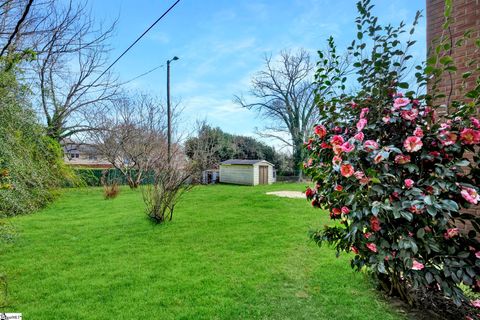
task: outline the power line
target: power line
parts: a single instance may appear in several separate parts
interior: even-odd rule
[[[124,50],[122,54],[112,63],[92,82],[90,86],[92,86],[109,70],[137,43],[140,39],[144,37],[144,35],[148,33],[156,24],[174,8],[180,1],[181,0],[178,0],[170,6],[155,22],[138,37],[128,48]]]
[[[122,86],[131,82],[132,82],[137,79],[147,75],[158,69],[165,66],[162,64],[143,73],[139,75],[120,84],[119,86]]]
[[[166,65],[162,64],[147,71],[132,78],[128,80],[117,85],[116,86],[116,87],[120,87],[132,82],[139,78],[143,77],[155,71],[156,70],[165,66]],[[97,89],[99,90],[91,91],[90,92],[91,94],[104,91],[104,89]]]

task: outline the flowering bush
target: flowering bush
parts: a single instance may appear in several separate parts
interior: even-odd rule
[[[461,234],[455,224],[456,219],[470,220],[478,231],[477,221],[467,214],[461,214],[459,210],[480,202],[477,177],[472,176],[472,169],[478,169],[478,160],[472,163],[463,157],[466,151],[474,152],[475,146],[480,145],[480,127],[478,119],[465,117],[456,113],[441,122],[435,120],[435,111],[397,92],[385,105],[372,105],[367,101],[354,103],[350,113],[358,118],[356,124],[342,127],[317,125],[307,147],[310,151],[311,160],[305,166],[305,171],[318,182],[315,190],[307,189],[307,196],[314,206],[328,208],[332,219],[338,219],[343,226],[328,227],[316,236],[335,241],[339,250],[353,251],[356,255],[351,265],[360,268],[367,265],[399,281],[403,278],[413,285],[429,286],[437,284],[448,294],[460,293],[455,284],[464,283],[472,286],[479,285],[480,250],[474,230],[467,236]],[[416,114],[413,118],[405,115]]]
[[[480,177],[479,172],[480,121],[475,117],[476,103],[456,104],[452,112],[439,119],[431,96],[423,95],[415,98],[413,91],[398,92],[409,85],[398,82],[400,71],[395,68],[397,40],[402,28],[381,28],[370,15],[368,1],[358,3],[361,15],[357,20],[360,41],[366,33],[379,44],[370,57],[361,59],[361,64],[356,64],[361,89],[355,97],[335,98],[326,102],[323,97],[317,97],[317,101],[324,112],[323,124],[316,125],[306,147],[310,157],[304,165],[306,174],[317,182],[315,189],[307,189],[306,195],[314,207],[327,209],[331,218],[340,222],[312,234],[313,238],[320,244],[324,241],[334,245],[338,251],[353,252],[352,267],[359,269],[367,265],[378,277],[384,287],[412,303],[411,289],[438,290],[458,303],[465,299],[458,285],[462,283],[474,288],[480,289],[480,249],[476,231],[480,233],[479,218],[462,212],[462,208],[467,208],[480,203],[479,188]],[[460,232],[457,222],[469,222],[474,229],[467,234]],[[353,56],[366,46],[352,44]],[[325,81],[325,74],[320,72],[316,78]],[[386,34],[378,35],[379,30],[385,30]],[[416,78],[425,79],[424,72]],[[478,94],[473,101],[478,101]]]

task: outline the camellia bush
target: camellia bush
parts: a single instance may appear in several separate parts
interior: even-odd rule
[[[462,211],[480,203],[479,186],[480,178],[479,171],[480,121],[475,115],[479,104],[480,80],[476,80],[477,87],[467,93],[468,100],[453,102],[439,109],[434,102],[448,97],[432,90],[425,94],[417,94],[420,90],[408,90],[409,84],[401,81],[409,55],[402,48],[412,47],[414,40],[401,44],[399,39],[405,27],[378,26],[376,17],[372,17],[370,1],[358,2],[360,15],[357,19],[358,36],[349,49],[355,61],[354,65],[360,89],[354,97],[342,94],[316,98],[322,114],[321,123],[315,126],[311,138],[304,144],[310,156],[304,165],[306,174],[316,182],[316,187],[305,192],[313,207],[327,209],[331,219],[339,221],[312,233],[313,239],[320,244],[326,242],[333,245],[338,251],[353,252],[352,267],[358,270],[368,267],[386,290],[414,305],[416,292],[436,292],[460,305],[466,300],[459,286],[468,286],[475,290],[480,289],[480,248],[478,240],[479,218]],[[423,86],[434,87],[442,74],[456,71],[444,40],[435,54],[425,65],[417,67],[417,89]],[[344,89],[348,80],[335,78],[335,70],[326,67],[336,64],[331,61],[323,61],[324,54],[320,52],[319,69],[316,76],[318,85],[336,82],[339,90]],[[469,232],[458,229],[465,224],[470,228]],[[444,110],[440,117],[438,110]]]

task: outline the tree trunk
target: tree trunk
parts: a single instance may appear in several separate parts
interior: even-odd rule
[[[304,158],[303,141],[302,137],[298,137],[294,139],[293,156],[294,168],[297,173],[299,182],[303,180],[303,170],[302,170]]]

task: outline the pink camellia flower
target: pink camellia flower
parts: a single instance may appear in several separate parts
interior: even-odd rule
[[[419,262],[415,259],[413,261],[412,270],[420,270],[424,269],[425,265]]]
[[[398,154],[400,155],[395,156],[395,163],[400,164],[405,164],[410,163],[411,159],[412,158],[408,155]]]
[[[471,305],[475,307],[476,308],[480,308],[480,299],[475,300],[471,301]]]
[[[343,152],[349,153],[350,152],[354,150],[355,146],[349,142],[348,141],[346,142],[341,145]]]
[[[354,172],[354,174],[355,178],[359,179],[359,180],[365,177],[365,176],[364,172],[360,171],[358,171]]]
[[[414,214],[415,214],[419,215],[423,213],[423,209],[422,207],[413,205],[414,206],[411,206],[408,210]]]
[[[354,246],[351,247],[352,252],[356,253],[354,254],[359,254],[359,253],[358,249]]]
[[[447,130],[451,128],[450,124],[446,123],[442,123],[440,126],[440,129],[443,130]]]
[[[341,212],[344,214],[349,214],[350,210],[348,207],[344,206],[341,208]]]
[[[354,169],[352,165],[350,164],[343,164],[342,166],[341,164],[341,169],[340,169],[342,176],[347,177],[347,178],[353,175],[354,173]]]
[[[330,143],[333,145],[342,145],[344,142],[344,138],[342,136],[338,135],[335,135],[331,138]]]
[[[343,191],[343,186],[339,185],[336,185],[334,189],[334,190],[339,192]]]
[[[385,123],[389,123],[391,119],[390,116],[384,116],[382,119],[383,122]]]
[[[370,178],[369,177],[365,177],[360,179],[359,180],[359,181],[361,185],[365,185],[369,183],[370,182]]]
[[[341,215],[341,209],[339,208],[333,208],[332,211],[332,215],[337,216]]]
[[[479,144],[480,142],[480,131],[468,128],[464,128],[460,133],[460,140],[465,144]]]
[[[378,149],[379,147],[378,143],[372,140],[366,140],[364,143],[364,147],[366,150],[367,151],[372,151]]]
[[[414,181],[411,179],[405,179],[404,182],[406,188],[408,189],[412,188],[413,184],[414,186]]]
[[[308,168],[311,167],[312,163],[313,165],[313,159],[311,158],[309,159],[308,160],[308,161],[303,164],[304,166],[304,168]]]
[[[364,236],[367,240],[368,239],[372,236],[372,233],[370,232],[366,232],[365,234],[364,232]]]
[[[341,164],[342,160],[343,159],[339,156],[334,156],[332,160],[332,164],[337,166]]]
[[[384,158],[381,152],[379,153],[374,157],[373,161],[376,165],[377,164],[384,160]]]
[[[418,127],[414,130],[413,134],[418,137],[422,138],[424,135],[423,130],[419,127]]]
[[[479,259],[480,259],[480,251],[477,251],[475,254],[476,258]]]
[[[377,244],[371,243],[367,243],[366,245],[369,250],[371,250],[371,251],[376,253],[378,251],[376,245]]]
[[[393,106],[395,110],[397,110],[402,107],[408,105],[410,103],[410,99],[406,98],[403,98],[399,97],[401,98],[397,98],[394,100],[394,104]]]
[[[444,234],[444,238],[446,239],[449,239],[455,237],[459,235],[459,229],[457,228],[450,228],[449,230],[448,228]]]
[[[403,110],[401,113],[401,117],[406,120],[411,121],[415,120],[418,116],[419,112],[418,109],[413,109],[409,110]]]
[[[314,133],[320,138],[324,138],[327,133],[327,132],[326,128],[322,125],[318,125],[314,127]]]
[[[359,133],[355,134],[354,139],[360,142],[362,142],[364,139],[364,133],[362,132],[357,132]]]
[[[454,133],[448,131],[444,131],[439,135],[438,139],[439,138],[443,146],[447,146],[455,144],[455,143],[457,140],[457,135]]]
[[[322,142],[320,146],[322,149],[327,149],[331,148],[331,145],[327,144],[329,143],[323,142]]]
[[[475,128],[480,129],[480,120],[477,119],[473,117],[470,118],[472,124],[473,124]]]
[[[334,127],[333,131],[336,133],[341,133],[342,132],[342,128],[338,126]]]
[[[366,118],[365,117],[368,113],[369,112],[369,108],[362,108],[360,115],[360,119]]]
[[[364,117],[363,119],[360,119],[356,125],[357,129],[359,132],[363,130],[367,123],[367,121]]]
[[[472,188],[466,187],[462,187],[462,189],[461,193],[462,197],[470,203],[477,205],[480,200],[480,196],[476,190]]]
[[[307,199],[311,199],[314,196],[316,192],[312,189],[309,187],[308,187],[305,192],[305,194],[307,198]]]
[[[420,138],[415,136],[409,136],[404,142],[404,147],[407,151],[408,152],[414,152],[418,151],[422,148],[423,144]]]
[[[309,139],[308,142],[304,142],[305,147],[306,146],[308,150],[311,150],[312,148],[313,139]]]
[[[370,227],[373,232],[377,232],[381,230],[380,221],[377,217],[373,216],[370,219]]]
[[[343,151],[342,145],[338,144],[334,144],[332,148],[333,148],[333,151],[335,155],[340,155]]]

